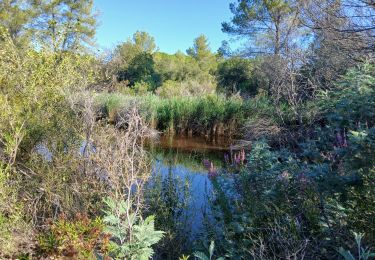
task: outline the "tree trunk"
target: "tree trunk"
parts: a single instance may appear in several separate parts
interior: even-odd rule
[[[279,16],[276,20],[275,25],[275,46],[274,53],[275,55],[279,55],[280,51],[280,22],[281,24],[280,19],[280,18]]]

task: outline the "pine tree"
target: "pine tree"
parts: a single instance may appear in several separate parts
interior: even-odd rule
[[[85,47],[92,45],[96,29],[96,16],[92,13],[93,5],[93,0],[34,0],[32,5],[38,12],[38,16],[32,26],[35,30],[35,41],[41,46],[50,48],[54,51],[76,51]]]
[[[231,35],[245,37],[250,40],[250,54],[270,54],[279,55],[288,48],[292,38],[296,38],[295,34],[298,30],[299,24],[299,5],[298,1],[290,0],[238,0],[238,3],[230,3],[230,9],[234,16],[231,21],[222,23],[222,31]]]
[[[204,72],[209,72],[214,70],[217,63],[216,64],[216,59],[215,55],[211,52],[208,41],[207,37],[205,35],[201,35],[195,39],[193,47],[191,47],[186,51],[188,55],[192,57],[198,62],[200,69]]]
[[[31,30],[27,26],[32,20],[35,16],[35,12],[33,12],[28,1],[24,0],[0,0],[0,25],[7,29],[8,32],[15,45],[20,47],[26,45],[30,42]]]

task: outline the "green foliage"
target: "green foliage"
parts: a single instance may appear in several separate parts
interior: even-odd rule
[[[230,94],[234,94],[239,91],[247,94],[254,95],[257,91],[257,87],[253,79],[253,63],[249,60],[237,57],[233,57],[226,60],[220,63],[216,72],[219,90],[221,90],[225,93]]]
[[[12,1],[6,0],[0,2],[0,25],[5,27],[8,31],[13,42],[19,47],[28,47],[32,44],[55,52],[64,51],[72,51],[76,52],[92,45],[95,34],[96,26],[96,16],[92,13],[93,5],[93,1],[79,1],[63,0],[55,1],[45,0],[31,1],[20,0]]]
[[[72,0],[41,0],[35,1],[3,0],[0,6],[0,258],[14,257],[33,241],[31,227],[45,226],[49,217],[53,223],[38,238],[39,247],[44,254],[86,259],[110,252],[113,257],[131,259],[148,259],[154,255],[153,247],[160,242],[156,250],[159,256],[180,254],[189,245],[186,229],[182,222],[189,198],[187,181],[178,182],[171,174],[166,178],[153,180],[145,197],[150,215],[146,220],[130,200],[118,201],[107,199],[104,220],[86,217],[85,212],[97,217],[100,198],[108,195],[112,180],[96,180],[103,167],[89,156],[77,154],[84,138],[89,144],[94,131],[100,129],[105,147],[118,135],[119,131],[108,132],[114,128],[102,127],[101,123],[118,123],[124,113],[136,105],[143,120],[156,129],[168,133],[245,138],[253,140],[244,164],[226,179],[219,176],[211,182],[214,190],[213,209],[219,211],[208,237],[216,239],[208,248],[208,255],[199,251],[194,254],[198,259],[213,259],[215,250],[226,257],[248,259],[336,258],[339,254],[346,259],[368,259],[374,256],[370,248],[364,248],[362,233],[366,232],[366,244],[373,245],[375,241],[375,158],[375,84],[374,65],[368,62],[350,70],[336,82],[321,82],[323,91],[312,89],[317,81],[328,80],[331,72],[348,69],[334,56],[329,58],[324,50],[339,30],[332,30],[333,35],[319,34],[316,38],[322,60],[313,65],[305,64],[300,39],[302,35],[300,14],[306,14],[314,0],[306,6],[297,1],[252,1],[240,0],[231,5],[232,22],[223,24],[223,31],[235,35],[248,37],[253,48],[246,55],[269,53],[274,55],[252,60],[238,57],[223,59],[211,52],[207,38],[203,35],[196,38],[186,54],[180,52],[171,55],[157,51],[154,38],[145,32],[136,32],[132,38],[118,46],[107,64],[117,76],[122,93],[94,93],[101,120],[98,124],[86,95],[77,103],[78,94],[98,81],[99,70],[109,79],[113,72],[99,69],[97,59],[83,52],[92,42],[95,34],[96,18],[92,11],[94,1]],[[137,173],[142,168],[135,157],[124,159],[117,149],[113,154],[122,164],[137,165]],[[355,229],[356,254],[342,248],[352,248],[348,240]],[[333,70],[320,64],[341,65]],[[354,52],[349,56],[361,59],[362,54]],[[94,146],[98,152],[100,141],[98,137]],[[27,257],[30,252],[21,252],[20,257]],[[68,217],[55,219],[62,212]],[[368,34],[355,33],[358,39]],[[217,94],[216,90],[224,92],[227,97]],[[108,169],[113,169],[113,163],[108,161]],[[103,235],[104,224],[109,236]],[[83,212],[81,216],[71,218],[78,212]],[[320,76],[321,68],[328,69]],[[232,96],[239,91],[242,97]]]
[[[208,257],[205,253],[198,251],[194,253],[194,256],[200,260],[211,260],[213,259],[215,246],[214,241],[211,241],[208,251],[209,253]],[[216,259],[218,260],[222,260],[225,258],[221,257],[220,257]]]
[[[128,81],[131,87],[137,82],[141,81],[146,82],[150,85],[149,91],[153,91],[162,86],[164,87],[159,91],[163,97],[172,89],[172,95],[189,93],[189,95],[198,95],[202,93],[212,92],[215,86],[213,74],[217,66],[217,61],[216,57],[209,49],[207,39],[203,36],[198,37],[195,41],[195,47],[188,51],[189,55],[178,52],[173,55],[160,52],[156,52],[156,48],[153,37],[144,32],[136,32],[133,37],[133,40],[129,40],[118,46],[115,52],[115,58],[110,62],[117,63],[118,68],[117,75],[118,80],[123,81]]]
[[[0,2],[0,25],[7,29],[11,38],[15,43],[18,46],[22,47],[26,46],[30,43],[31,31],[26,28],[26,25],[35,17],[35,13],[30,7],[28,3],[23,0],[19,0],[15,1],[6,0]]]
[[[204,79],[201,73],[198,63],[195,59],[180,52],[172,55],[160,52],[157,52],[154,54],[155,68],[157,72],[160,76],[162,82],[169,80],[180,82],[190,80],[199,80],[199,81]],[[204,75],[205,78],[208,75]]]
[[[111,61],[118,64],[115,66],[118,68],[117,75],[117,79],[120,81],[127,81],[132,89],[136,83],[143,82],[149,85],[148,91],[152,91],[161,84],[161,80],[160,76],[157,72],[154,60],[154,53],[156,50],[156,46],[154,42],[154,38],[147,33],[137,31],[133,36],[132,40],[129,39],[125,42],[121,44],[116,48],[115,53],[116,58]]]
[[[139,95],[143,95],[148,93],[152,88],[151,84],[149,82],[141,81],[137,81],[134,85],[133,87],[135,94]]]
[[[104,211],[105,215],[104,220],[106,224],[106,230],[112,237],[110,253],[114,255],[114,257],[124,259],[122,258],[131,259],[149,259],[154,253],[152,246],[158,242],[163,236],[163,232],[154,230],[154,217],[150,216],[143,220],[135,213],[129,211],[131,206],[125,201],[121,201],[117,202],[109,198],[104,201],[109,209]]]
[[[352,129],[356,129],[358,126],[365,125],[371,126],[375,124],[373,116],[375,113],[375,102],[374,97],[375,85],[374,66],[370,64],[364,64],[358,68],[352,69],[337,83],[337,87],[332,91],[326,91],[321,94],[321,99],[318,105],[320,106],[324,117],[327,119],[332,127],[346,127]]]
[[[164,98],[169,98],[183,95],[185,89],[182,87],[182,83],[170,80],[168,80],[162,83],[164,84],[158,88],[156,92],[158,95]]]
[[[116,51],[123,64],[123,69],[126,69],[128,64],[138,55],[142,53],[146,53],[151,54],[156,50],[155,39],[146,32],[137,31],[137,32],[133,34],[133,38],[126,41],[118,46],[117,47]]]
[[[46,52],[39,52],[29,49],[25,51],[19,51],[10,40],[6,32],[3,32],[4,42],[1,43],[0,50],[2,57],[0,60],[0,93],[1,107],[0,132],[4,137],[9,129],[14,129],[23,125],[25,131],[25,135],[23,139],[25,145],[29,144],[28,150],[37,142],[54,132],[56,136],[60,135],[64,129],[55,127],[65,121],[73,126],[73,120],[72,111],[69,104],[66,99],[71,92],[80,88],[87,83],[92,82],[94,74],[89,64],[93,60],[89,57],[67,53],[63,55]],[[70,135],[72,129],[65,129]]]
[[[156,228],[165,231],[164,235],[162,239],[158,244],[155,251],[164,258],[171,259],[179,255],[180,253],[190,249],[191,244],[188,239],[188,235],[190,224],[188,221],[189,216],[186,213],[190,205],[191,199],[190,189],[191,181],[189,178],[181,178],[178,176],[174,176],[172,170],[165,176],[157,171],[149,180],[146,188],[145,201],[147,208],[146,212],[149,213],[155,214],[155,224]],[[174,154],[166,160],[171,160],[171,165],[174,158]]]
[[[288,48],[290,43],[288,41],[293,32],[294,32],[299,28],[299,24],[292,18],[299,10],[295,1],[285,0],[270,0],[252,1],[240,0],[230,4],[230,9],[233,15],[230,22],[226,22],[222,23],[222,31],[229,34],[248,38],[252,44],[248,53],[258,55],[256,54],[263,53],[280,54],[282,50]]]
[[[23,243],[27,241],[31,229],[29,225],[22,219],[22,215],[23,205],[18,201],[17,194],[17,190],[15,186],[11,185],[10,179],[10,175],[13,172],[7,167],[0,162],[0,252],[0,256],[8,254],[12,254],[16,253],[19,246]]]
[[[126,76],[122,76],[128,80],[129,80],[130,85],[134,85],[137,82],[146,82],[152,86],[151,90],[155,89],[157,85],[159,85],[158,79],[158,75],[155,73],[154,64],[153,58],[151,54],[144,52],[135,56],[131,62],[130,63],[126,72],[125,71]]]
[[[373,257],[375,257],[375,253],[372,253],[369,248],[364,248],[362,245],[362,239],[364,236],[364,234],[359,233],[359,234],[354,232],[354,235],[357,248],[357,257],[353,256],[353,254],[349,251],[345,250],[341,247],[339,248],[339,252],[342,257],[346,260],[357,260],[355,259],[361,260],[365,260],[370,259]]]
[[[183,255],[179,257],[179,260],[189,260],[190,256],[188,255]]]
[[[47,0],[43,1],[32,1],[33,10],[36,10],[37,14],[34,22],[30,25],[36,32],[34,35],[38,45],[56,52],[59,51],[72,51],[76,52],[81,50],[88,46],[92,45],[96,30],[96,18],[93,12],[93,0],[82,0],[78,1],[72,0],[62,0],[56,1]]]
[[[152,55],[156,49],[154,38],[147,33],[138,31],[134,34],[132,39],[129,39],[125,42],[117,46],[115,51],[115,55],[116,59],[112,61],[117,63],[119,70],[117,75],[119,80],[124,80],[128,79],[127,71],[128,71],[130,65],[133,63],[132,67],[133,73],[137,74],[137,73],[144,77],[148,76],[152,77],[153,67],[153,59]],[[142,80],[135,77],[137,75],[133,75],[132,84],[133,84],[138,80]],[[137,57],[141,58],[141,61],[137,61]],[[145,73],[149,73],[146,76]]]
[[[25,244],[31,243],[28,226],[33,220],[35,224],[42,224],[37,222],[56,215],[60,210],[70,208],[66,211],[67,215],[75,211],[71,198],[75,196],[79,201],[83,197],[72,192],[72,174],[77,168],[77,158],[73,158],[66,148],[76,142],[79,138],[80,129],[77,116],[70,103],[72,92],[80,89],[93,81],[94,77],[94,72],[91,65],[93,58],[88,56],[70,53],[56,53],[45,51],[37,51],[30,48],[18,49],[10,37],[8,31],[1,27],[0,32],[0,158],[2,170],[7,168],[5,182],[9,189],[6,193],[8,198],[3,200],[10,202],[6,209],[0,211],[2,221],[2,234],[0,240],[6,239],[7,242],[2,243],[4,247],[13,244],[14,240],[6,237],[12,237],[18,241],[13,248],[1,250],[5,252],[15,253],[22,248],[17,243],[24,243],[25,238],[30,240]],[[49,165],[41,156],[37,157],[37,146],[43,142],[53,153],[53,162]],[[69,163],[63,160],[69,158]],[[80,176],[75,172],[74,176]]]
[[[200,96],[209,94],[213,94],[215,91],[215,84],[211,82],[188,81],[179,82],[170,80],[166,80],[161,86],[157,88],[156,93],[159,96],[165,98],[182,97],[180,96],[189,97]]]
[[[198,134],[212,134],[223,135],[224,133],[228,135],[240,135],[238,128],[244,124],[245,117],[251,113],[254,113],[253,109],[252,100],[245,102],[240,98],[227,98],[220,96],[210,95],[199,97],[175,97],[163,99],[153,95],[138,97],[134,97],[116,94],[101,94],[96,97],[98,105],[104,113],[110,120],[114,120],[116,113],[122,109],[126,108],[127,105],[136,102],[141,108],[141,113],[148,122],[159,130],[167,132],[183,133],[190,130]]]
[[[210,51],[208,40],[205,35],[201,35],[195,39],[194,42],[194,46],[186,51],[188,55],[194,58],[198,63],[199,67],[203,73],[211,74],[215,71],[217,64],[216,58],[214,54]]]
[[[225,227],[225,234],[220,245],[231,257],[256,258],[266,258],[295,256],[310,255],[323,258],[338,254],[333,249],[347,243],[351,230],[368,233],[366,238],[370,245],[374,243],[372,223],[374,216],[373,206],[374,200],[374,139],[373,104],[374,100],[373,85],[373,68],[366,64],[361,68],[352,70],[339,81],[337,87],[327,92],[316,100],[319,107],[318,114],[319,126],[313,126],[313,130],[297,141],[298,148],[270,146],[265,139],[253,143],[247,157],[247,163],[236,180],[236,185],[233,191],[219,181],[214,188],[218,191],[226,191],[217,194],[226,198],[232,218],[230,222],[221,215],[219,216]],[[369,250],[357,246],[357,258],[365,257]],[[340,249],[340,254],[348,259],[356,259],[347,251]],[[264,108],[264,117],[272,116],[272,109]],[[292,126],[287,124],[283,126],[291,132]],[[233,192],[240,195],[234,199],[230,196]],[[357,244],[362,238],[357,235]],[[215,201],[224,200],[218,197]],[[220,213],[226,213],[221,209]]]
[[[90,219],[86,216],[78,215],[72,220],[68,220],[63,216],[59,218],[43,233],[38,236],[38,244],[39,248],[43,254],[57,254],[57,256],[63,255],[80,259],[96,259],[95,253],[96,254],[100,248],[105,251],[107,246],[104,239],[102,239],[102,234],[104,225],[101,219],[97,218],[93,220]]]

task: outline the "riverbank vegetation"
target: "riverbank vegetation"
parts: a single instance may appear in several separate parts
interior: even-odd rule
[[[64,257],[75,259],[196,259],[205,259],[207,251],[211,259],[346,259],[372,259],[375,249],[375,122],[374,5],[368,1],[238,1],[231,4],[232,20],[222,24],[222,30],[230,35],[242,37],[248,43],[243,49],[231,50],[225,41],[218,51],[212,52],[206,35],[199,35],[187,51],[170,54],[159,51],[152,36],[140,31],[107,53],[97,54],[92,51],[97,20],[92,1],[0,1],[0,259],[50,259]],[[171,136],[204,137],[208,139],[223,138],[232,143],[223,159],[221,170],[211,158],[202,158],[214,191],[210,198],[210,210],[200,234],[192,239],[186,231],[188,225],[183,213],[188,204],[188,181],[176,181],[172,175],[163,176],[152,174],[153,157],[144,144],[153,140],[155,133]]]
[[[153,94],[138,96],[130,96],[119,93],[101,94],[96,95],[97,105],[103,117],[107,118],[109,122],[115,124],[121,113],[121,111],[135,104],[140,107],[143,116],[147,122],[157,130],[166,134],[215,137],[221,136],[232,137],[241,137],[241,128],[245,127],[246,119],[250,117],[252,118],[259,117],[266,115],[272,116],[274,112],[269,101],[266,97],[262,96],[249,100],[244,100],[240,97],[236,96],[232,97],[227,97],[220,95],[209,95],[203,96],[162,98]]]

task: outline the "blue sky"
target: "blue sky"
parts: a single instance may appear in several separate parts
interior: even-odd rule
[[[231,17],[229,6],[230,0],[95,0],[95,8],[99,13],[99,24],[96,37],[99,47],[104,48],[110,48],[129,38],[138,30],[147,32],[154,36],[157,45],[161,51],[169,53],[174,53],[179,50],[184,51],[189,47],[193,45],[193,40],[202,33],[208,37],[212,51],[216,51],[220,46],[222,40],[229,40],[228,36],[221,32],[221,23],[225,21],[229,21]]]

